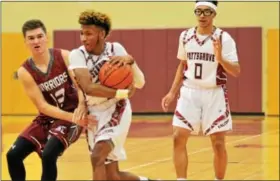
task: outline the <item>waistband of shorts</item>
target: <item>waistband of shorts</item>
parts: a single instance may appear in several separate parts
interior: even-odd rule
[[[204,90],[209,90],[218,89],[226,85],[221,85],[210,87],[204,87],[196,85],[188,84],[183,83],[182,87],[187,88],[193,89]]]
[[[94,105],[89,105],[88,108],[90,112],[95,112],[104,111],[112,106],[118,102],[120,100],[115,99],[111,99],[109,100],[108,100],[102,103]]]

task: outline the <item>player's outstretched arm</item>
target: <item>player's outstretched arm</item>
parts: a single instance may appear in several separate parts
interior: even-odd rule
[[[21,67],[20,67],[18,71],[18,77],[22,84],[25,91],[27,95],[31,100],[40,112],[48,116],[58,119],[67,121],[72,122],[72,119],[73,113],[67,112],[62,110],[57,107],[51,105],[46,102],[44,98],[42,93],[39,88],[35,82],[33,78],[25,68]]]
[[[80,87],[77,83],[75,79],[74,74],[72,70],[68,69],[68,75],[69,75],[76,89],[78,94],[78,98],[79,102],[77,107],[75,111],[76,114],[75,115],[73,118],[73,121],[76,122],[77,122],[82,119],[86,119],[84,118],[87,117],[88,113],[88,110],[85,97],[83,92],[82,91]],[[69,66],[69,56],[70,52],[67,50],[63,50],[62,48],[61,53],[63,58],[66,66],[68,68]]]
[[[79,85],[78,85],[73,72],[71,69],[68,69],[68,73],[71,79],[77,90],[78,94],[79,101],[79,105],[85,105],[85,101],[86,101],[82,91]],[[63,50],[62,48],[61,53],[65,63],[66,67],[69,67],[69,58],[70,52],[67,50]]]

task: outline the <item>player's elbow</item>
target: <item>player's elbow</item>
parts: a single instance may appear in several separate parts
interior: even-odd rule
[[[235,69],[234,73],[233,71],[233,76],[235,77],[239,77],[241,72],[239,64]]]
[[[39,102],[41,103],[36,103],[36,106],[38,110],[40,113],[44,113],[44,115],[47,111],[48,104],[45,102]]]
[[[145,84],[145,81],[144,76],[143,78],[137,81],[136,81],[134,86],[139,89],[142,89],[143,88]]]
[[[89,84],[82,87],[82,88],[86,95],[91,95],[92,92],[95,92],[94,87],[95,89],[95,86],[91,86],[91,84]]]

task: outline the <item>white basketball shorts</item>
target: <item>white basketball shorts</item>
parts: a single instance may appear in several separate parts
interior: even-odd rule
[[[204,89],[190,88],[183,85],[180,90],[180,96],[177,102],[177,104],[173,119],[173,126],[184,128],[190,130],[192,134],[199,134],[200,128],[204,135],[209,135],[217,132],[228,131],[232,130],[232,119],[230,113],[227,90],[225,86],[215,88],[211,89]]]
[[[114,146],[113,150],[108,156],[106,160],[106,164],[110,163],[114,161],[120,161],[126,159],[126,154],[124,146],[129,130],[131,124],[132,114],[131,106],[129,100],[122,100],[103,111],[98,111],[94,110],[94,111],[89,108],[90,114],[96,116],[98,123],[97,127],[93,130],[89,129],[87,131],[87,139],[90,151],[94,149],[95,144],[100,141],[110,140],[113,142]]]

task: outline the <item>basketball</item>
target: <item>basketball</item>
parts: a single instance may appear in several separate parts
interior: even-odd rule
[[[99,79],[102,85],[104,85],[104,86],[116,89],[125,89],[129,87],[133,81],[133,73],[130,65],[125,65],[118,67],[113,65],[112,67],[109,66],[109,62],[106,62],[101,68],[99,72]]]

